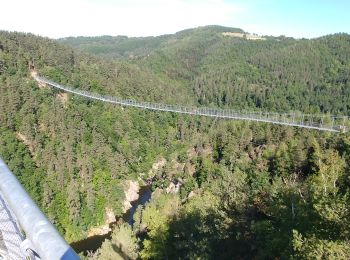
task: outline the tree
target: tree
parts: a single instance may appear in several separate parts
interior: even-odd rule
[[[116,227],[113,231],[111,240],[105,240],[101,247],[95,254],[92,258],[95,259],[111,260],[115,260],[120,259],[120,260],[131,259],[131,260],[138,259],[138,243],[137,239],[130,226],[126,223],[122,223],[122,224]]]

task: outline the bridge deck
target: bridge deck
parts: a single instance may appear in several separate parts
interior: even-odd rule
[[[345,123],[348,123],[349,118],[345,116],[318,115],[295,113],[255,112],[257,111],[240,111],[229,109],[222,109],[199,107],[185,107],[177,105],[173,105],[145,102],[141,102],[133,100],[121,99],[121,98],[93,93],[68,87],[38,76],[34,73],[33,78],[39,83],[49,85],[60,90],[88,98],[101,101],[120,105],[152,110],[169,112],[193,115],[205,116],[222,118],[240,120],[245,120],[291,126],[333,132],[345,132],[348,130]]]

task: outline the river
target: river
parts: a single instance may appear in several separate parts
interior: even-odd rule
[[[152,194],[151,190],[149,186],[142,186],[139,191],[139,199],[133,202],[131,202],[132,206],[122,217],[117,217],[115,222],[111,223],[109,227],[112,227],[118,223],[122,219],[129,224],[133,225],[134,221],[133,217],[135,213],[138,206],[143,205],[150,200]],[[78,253],[83,252],[85,255],[89,251],[95,252],[98,248],[100,248],[102,244],[105,239],[110,239],[112,231],[107,234],[103,235],[96,235],[79,241],[73,242],[69,245]]]

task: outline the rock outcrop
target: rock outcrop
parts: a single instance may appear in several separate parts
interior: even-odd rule
[[[124,214],[126,212],[132,207],[131,202],[136,201],[139,197],[139,193],[140,187],[137,181],[132,181],[130,180],[126,182],[126,187],[124,190],[125,195],[125,199],[123,203],[123,210]]]
[[[107,207],[105,209],[106,213],[106,217],[105,224],[104,224],[100,226],[91,228],[88,233],[87,237],[90,237],[98,235],[99,236],[108,234],[111,230],[110,225],[115,222],[116,222],[116,218],[114,213],[112,209]]]

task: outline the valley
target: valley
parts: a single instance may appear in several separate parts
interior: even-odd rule
[[[292,122],[302,115],[322,115],[322,123],[331,127],[333,118],[348,117],[350,113],[350,35],[337,34],[311,39],[264,36],[265,40],[249,40],[242,37],[228,37],[222,33],[245,33],[242,29],[216,26],[205,26],[156,37],[72,37],[54,40],[25,33],[0,31],[0,155],[37,204],[68,242],[79,250],[82,259],[250,259],[304,259],[321,258],[346,259],[350,254],[349,230],[350,136],[348,131],[333,132],[253,121],[227,119],[143,109],[103,102],[51,87],[43,81],[36,82],[33,68],[38,71],[40,77],[85,93],[118,98],[135,102],[220,111],[250,111],[260,116],[265,112],[293,115],[286,118]],[[145,199],[131,206],[132,218],[124,218],[127,185],[130,181],[147,188]],[[109,214],[117,219],[106,238],[85,247],[76,245],[78,241],[86,241],[90,231],[105,224]],[[338,126],[348,127],[347,123],[338,122]],[[313,117],[312,124],[321,124]]]

